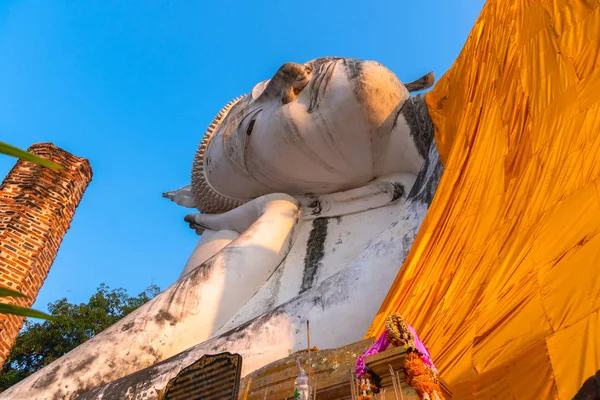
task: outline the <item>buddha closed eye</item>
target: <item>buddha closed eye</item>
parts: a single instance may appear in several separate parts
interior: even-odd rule
[[[246,131],[246,133],[249,137],[251,135],[253,127],[254,127],[255,119],[252,119],[250,122]]]
[[[203,212],[221,212],[264,194],[279,192],[293,195],[310,193],[323,194],[359,187],[380,176],[398,172],[417,173],[423,162],[401,110],[409,96],[409,91],[391,71],[376,62],[334,57],[313,60],[305,64],[287,63],[280,67],[271,79],[257,84],[249,94],[229,105],[218,115],[205,136],[195,159],[192,186],[197,206]]]

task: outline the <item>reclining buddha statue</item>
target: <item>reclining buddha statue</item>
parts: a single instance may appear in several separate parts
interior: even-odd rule
[[[155,398],[159,390],[182,369],[205,354],[227,351],[243,355],[243,375],[306,347],[306,321],[310,319],[313,344],[321,348],[339,347],[362,339],[397,274],[430,204],[442,171],[433,137],[433,127],[423,95],[409,95],[433,85],[432,73],[406,85],[378,62],[329,57],[301,64],[285,63],[271,79],[257,84],[249,93],[225,106],[210,125],[193,160],[191,185],[163,194],[179,205],[201,211],[187,215],[185,220],[201,237],[177,281],[154,299],[92,339],[0,395],[0,398],[30,398]]]

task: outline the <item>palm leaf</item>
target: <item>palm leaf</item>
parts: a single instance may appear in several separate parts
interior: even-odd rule
[[[0,288],[0,297],[19,297],[26,298],[27,296],[21,293],[7,288],[1,287]]]
[[[24,307],[19,306],[10,304],[0,304],[0,314],[9,314],[35,318],[50,320],[56,320],[56,318],[40,311],[35,310]]]
[[[57,170],[65,169],[63,167],[50,161],[28,152],[0,141],[0,153],[11,156],[38,164],[47,167]]]

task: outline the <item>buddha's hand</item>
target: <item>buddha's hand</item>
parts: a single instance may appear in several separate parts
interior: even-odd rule
[[[200,235],[205,231],[206,227],[203,226],[198,222],[197,217],[201,214],[197,213],[192,213],[185,216],[184,219],[185,222],[188,223],[191,229],[195,230],[196,234]]]

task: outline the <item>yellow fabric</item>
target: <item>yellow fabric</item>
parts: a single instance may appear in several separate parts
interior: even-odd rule
[[[430,348],[435,363],[455,391],[454,399],[571,399],[587,378],[600,368],[600,84],[600,2],[595,0],[488,0],[459,58],[426,98],[436,129],[436,141],[446,169],[434,200],[409,255],[366,336],[376,336],[384,331],[384,318],[393,312],[400,312]]]

